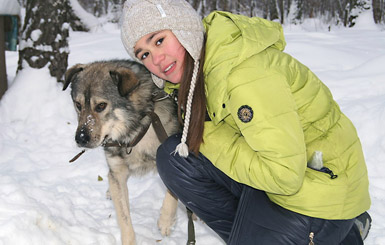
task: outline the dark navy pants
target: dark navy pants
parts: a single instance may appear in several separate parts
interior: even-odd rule
[[[159,148],[157,154],[157,165],[160,176],[169,190],[178,197],[180,201],[206,223],[210,227],[228,244],[235,245],[254,245],[258,244],[269,245],[279,244],[292,245],[308,245],[310,240],[309,233],[314,232],[314,245],[331,245],[335,244],[354,245],[362,245],[363,242],[357,228],[354,224],[354,220],[325,220],[302,215],[283,208],[270,201],[264,192],[239,183],[230,178],[218,169],[206,158],[202,154],[198,156],[191,154],[185,159],[174,153],[176,145],[180,143],[180,135],[172,135]]]

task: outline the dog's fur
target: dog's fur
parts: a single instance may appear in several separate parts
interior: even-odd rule
[[[78,64],[67,70],[65,83],[63,89],[64,90],[71,84],[71,94],[78,116],[78,126],[75,139],[79,147],[88,148],[95,148],[103,145],[108,141],[115,141],[121,143],[127,143],[134,139],[151,121],[149,114],[152,110],[158,115],[168,135],[174,134],[180,130],[179,124],[176,117],[176,106],[172,99],[166,99],[154,102],[152,98],[154,93],[161,91],[152,81],[150,73],[138,62],[123,60],[113,60],[96,62],[88,64]],[[132,175],[142,175],[150,171],[155,171],[155,162],[156,150],[160,143],[152,126],[150,126],[143,138],[131,150],[124,147],[104,147],[105,154],[109,168],[108,178],[109,182],[109,193],[114,203],[121,232],[122,244],[135,244],[135,236],[130,217],[127,178]],[[168,235],[175,219],[177,200],[167,191],[163,204],[158,222],[162,235]]]

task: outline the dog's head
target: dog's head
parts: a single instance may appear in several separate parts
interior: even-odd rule
[[[151,102],[151,95],[153,88],[150,75],[144,67],[137,63],[129,61],[116,61],[112,62],[97,62],[89,64],[77,64],[66,71],[63,91],[71,84],[71,94],[78,117],[78,126],[75,137],[76,141],[79,147],[94,148],[100,146],[107,140],[112,140],[125,141],[130,130],[134,130],[139,126],[134,124],[152,107]]]

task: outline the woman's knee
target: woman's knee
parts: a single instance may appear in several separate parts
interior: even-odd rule
[[[172,155],[170,154],[174,153],[176,146],[180,143],[181,137],[181,135],[179,134],[175,134],[169,137],[159,146],[157,156],[157,160],[158,158],[159,153],[161,153],[167,155]]]
[[[180,134],[175,134],[177,135],[173,135],[166,139],[166,141],[161,144],[158,148],[157,150],[156,161],[158,169],[158,171],[161,170],[162,172],[163,168],[167,168],[167,166],[170,162],[170,160],[173,156],[173,150],[174,152],[177,144],[180,140]]]
[[[178,159],[174,159],[180,156],[176,156],[174,152],[176,147],[180,142],[180,134],[176,134],[169,137],[165,142],[160,145],[157,151],[156,160],[157,169],[160,176],[164,182],[168,180],[170,180],[169,176],[174,176],[178,175],[179,169],[174,165],[178,164]]]
[[[175,134],[177,135],[170,136],[164,143],[160,145],[157,151],[156,161],[157,165],[158,172],[163,181],[169,189],[173,185],[188,185],[196,180],[200,180],[204,179],[202,175],[204,175],[202,168],[202,161],[204,161],[202,157],[196,156],[194,154],[190,154],[187,158],[181,157],[179,154],[175,153],[175,148],[180,142],[180,134]]]

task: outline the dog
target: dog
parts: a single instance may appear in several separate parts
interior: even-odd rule
[[[156,151],[161,142],[158,138],[154,125],[153,115],[158,116],[168,135],[180,132],[180,125],[176,116],[177,110],[175,101],[153,83],[150,73],[144,66],[134,61],[126,60],[113,60],[109,61],[99,61],[87,64],[78,64],[73,66],[66,71],[63,91],[71,84],[71,95],[78,118],[78,126],[76,131],[75,140],[78,146],[84,148],[95,148],[100,146],[104,147],[104,151],[109,168],[108,178],[109,184],[109,194],[114,204],[121,233],[122,244],[127,245],[135,244],[135,233],[131,222],[127,182],[129,176],[146,174],[151,171],[156,171]],[[167,190],[162,206],[158,223],[162,235],[169,235],[174,224],[177,205],[177,199]]]

